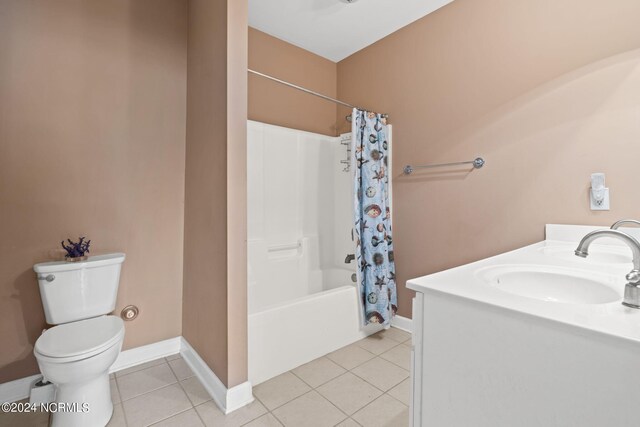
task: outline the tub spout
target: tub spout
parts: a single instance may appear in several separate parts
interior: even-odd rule
[[[355,255],[353,254],[348,254],[345,259],[345,263],[348,264],[352,261],[355,260]]]

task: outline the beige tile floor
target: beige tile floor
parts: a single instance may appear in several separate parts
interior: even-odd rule
[[[117,372],[110,380],[114,407],[114,413],[108,427],[160,426],[167,427],[194,427],[198,426],[233,427],[247,426],[252,427],[322,427],[326,426],[403,427],[409,425],[409,393],[410,335],[398,329],[391,328],[352,344],[254,387],[255,402],[226,416],[218,408],[190,369],[178,354]],[[0,414],[0,426],[47,426],[47,414]]]

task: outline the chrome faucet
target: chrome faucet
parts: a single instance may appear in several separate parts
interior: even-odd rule
[[[640,221],[631,219],[624,219],[616,222],[610,227],[612,230],[616,230],[621,226],[627,224],[632,224],[640,226]]]
[[[345,259],[345,263],[348,264],[352,261],[355,260],[355,254],[348,254]]]
[[[636,309],[640,309],[640,243],[634,238],[625,233],[615,230],[598,230],[587,234],[581,241],[575,251],[575,255],[585,258],[589,255],[588,249],[592,242],[597,239],[603,237],[609,237],[616,238],[623,241],[631,248],[633,256],[633,270],[626,275],[627,283],[625,287],[624,298],[622,304],[628,307]]]

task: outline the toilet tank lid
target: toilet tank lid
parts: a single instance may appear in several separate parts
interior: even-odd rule
[[[92,268],[114,264],[122,263],[125,259],[125,253],[113,253],[102,255],[92,256],[88,257],[86,261],[75,262],[59,261],[39,263],[34,265],[33,268],[36,273],[44,274],[65,271],[79,270],[85,268]]]
[[[55,326],[45,331],[37,340],[35,346],[35,351],[45,356],[57,358],[67,358],[75,356],[87,356],[98,352],[111,346],[123,338],[125,330],[123,320],[116,316],[107,315]]]

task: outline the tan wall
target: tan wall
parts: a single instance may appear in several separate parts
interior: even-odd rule
[[[247,3],[234,0],[189,0],[189,21],[186,172],[184,273],[183,294],[183,335],[223,382],[229,388],[247,380],[246,321],[246,166],[247,66]]]
[[[284,86],[255,75],[249,75],[249,119],[290,128],[334,136],[336,135],[336,104]],[[333,62],[252,28],[249,28],[249,67],[253,69],[332,97],[337,96],[337,65]],[[345,121],[343,117],[338,119]]]
[[[608,224],[622,217],[639,217],[637,161],[640,156],[640,128],[638,124],[640,95],[640,51],[639,1],[631,0],[602,1],[598,0],[458,0],[338,63],[338,97],[389,113],[394,127],[394,241],[400,285],[407,279],[476,260],[544,239],[544,223]],[[466,160],[482,154],[488,162],[484,169],[470,173],[454,173],[452,169],[417,173],[410,178],[399,174],[405,164]],[[592,172],[606,172],[612,199],[612,211],[595,213],[588,209],[589,177]],[[411,293],[401,285],[399,315],[410,316]],[[373,79],[383,82],[375,92],[367,84]]]
[[[181,335],[181,301],[186,91],[186,3],[179,0],[48,1],[7,0],[0,2],[0,237],[0,312],[3,316],[0,325],[0,383],[37,373],[37,366],[31,351],[45,323],[32,264],[56,258],[61,239],[85,235],[92,239],[92,254],[122,251],[127,254],[120,285],[117,312],[126,304],[135,304],[141,308],[140,318],[126,325],[125,349]]]

